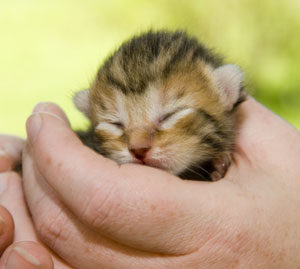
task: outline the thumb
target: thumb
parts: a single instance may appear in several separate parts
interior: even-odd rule
[[[252,98],[248,98],[248,100],[241,104],[238,109],[239,121],[239,131],[236,143],[236,150],[234,153],[234,160],[236,161],[230,168],[230,172],[237,172],[239,181],[244,178],[246,181],[249,177],[249,173],[256,173],[257,171],[274,172],[274,169],[285,167],[286,171],[299,171],[298,165],[300,153],[300,132],[285,121]],[[282,180],[286,182],[286,176],[282,176]]]
[[[47,114],[60,120],[65,124],[70,127],[70,124],[68,119],[64,112],[55,104],[53,103],[46,102],[44,103],[38,103],[33,110],[33,113],[31,117],[33,116],[37,116],[35,121],[32,121],[32,124],[27,129],[28,139],[29,143],[33,144],[39,131],[41,127],[40,123],[41,123],[39,115],[40,113]]]
[[[70,128],[67,122],[60,117],[64,114],[60,111],[52,116],[48,110],[31,116],[27,122],[27,127],[30,144],[30,153],[41,176],[53,189],[62,201],[81,221],[105,236],[123,244],[148,251],[176,254],[181,254],[193,251],[200,242],[209,240],[217,230],[215,219],[221,219],[219,207],[223,207],[224,196],[230,194],[227,200],[232,201],[232,193],[228,192],[230,186],[222,191],[221,183],[212,184],[200,182],[183,181],[163,171],[145,166],[130,164],[120,166],[96,153],[83,145]],[[52,106],[47,108],[51,111],[58,109]]]

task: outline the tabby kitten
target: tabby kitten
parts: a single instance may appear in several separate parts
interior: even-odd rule
[[[229,64],[223,65],[222,60],[195,39],[180,31],[161,31],[155,32],[151,31],[128,40],[113,54],[104,62],[90,88],[79,92],[75,95],[74,100],[75,106],[88,117],[91,123],[90,129],[85,132],[78,132],[79,136],[86,145],[120,164],[129,163],[143,164],[165,170],[182,178],[197,179],[209,179],[216,180],[224,176],[230,161],[230,155],[234,147],[236,117],[235,112],[236,105],[243,101],[246,95],[243,89],[243,72],[235,65]]]

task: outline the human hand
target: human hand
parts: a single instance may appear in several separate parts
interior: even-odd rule
[[[21,153],[25,143],[23,139],[20,138],[15,136],[5,135],[0,135],[0,173],[10,171],[14,169],[21,161]]]
[[[73,266],[79,268],[260,268],[295,268],[300,265],[300,228],[300,169],[298,163],[300,152],[300,137],[299,132],[255,101],[250,98],[239,107],[240,119],[240,132],[232,164],[224,179],[213,183],[180,180],[176,177],[154,168],[131,164],[119,166],[112,161],[104,158],[83,145],[70,128],[63,112],[55,105],[41,105],[36,108],[35,113],[27,122],[29,141],[23,163],[24,189],[34,222],[39,235],[46,244]]]
[[[5,135],[0,135],[0,256],[7,247],[7,246],[11,244],[13,240],[14,230],[14,223],[11,215],[8,210],[3,206],[5,206],[2,202],[2,194],[4,191],[8,179],[12,174],[11,170],[20,163],[21,159],[21,153],[24,143],[22,139],[16,137]]]
[[[24,269],[47,268],[53,268],[53,263],[50,254],[44,247],[37,243],[39,241],[33,226],[32,221],[25,202],[22,187],[22,180],[19,174],[13,171],[19,164],[21,160],[21,152],[25,144],[24,140],[17,137],[5,135],[0,135],[0,258],[0,268],[11,268],[15,269],[20,268]],[[68,267],[62,267],[63,264],[56,258],[54,258],[56,268],[70,268]]]

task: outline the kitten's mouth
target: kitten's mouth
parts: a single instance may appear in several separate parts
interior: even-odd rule
[[[132,161],[132,163],[137,164],[139,164],[153,167],[158,168],[165,170],[161,162],[157,160],[152,159],[142,160],[136,159]]]
[[[168,171],[168,169],[161,160],[150,158],[145,158],[142,162],[143,165],[146,165],[152,167],[157,168]]]
[[[136,158],[136,157],[130,162],[132,163],[149,166],[150,167],[152,167],[167,171],[168,172],[172,172],[170,168],[170,165],[168,165],[168,159],[161,158],[157,159],[152,157],[151,154],[148,154],[142,158]]]

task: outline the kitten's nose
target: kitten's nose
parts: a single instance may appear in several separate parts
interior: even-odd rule
[[[142,161],[144,160],[142,159],[144,159],[147,152],[149,151],[150,147],[145,147],[143,148],[131,148],[129,149],[131,153],[132,153],[134,157]]]

